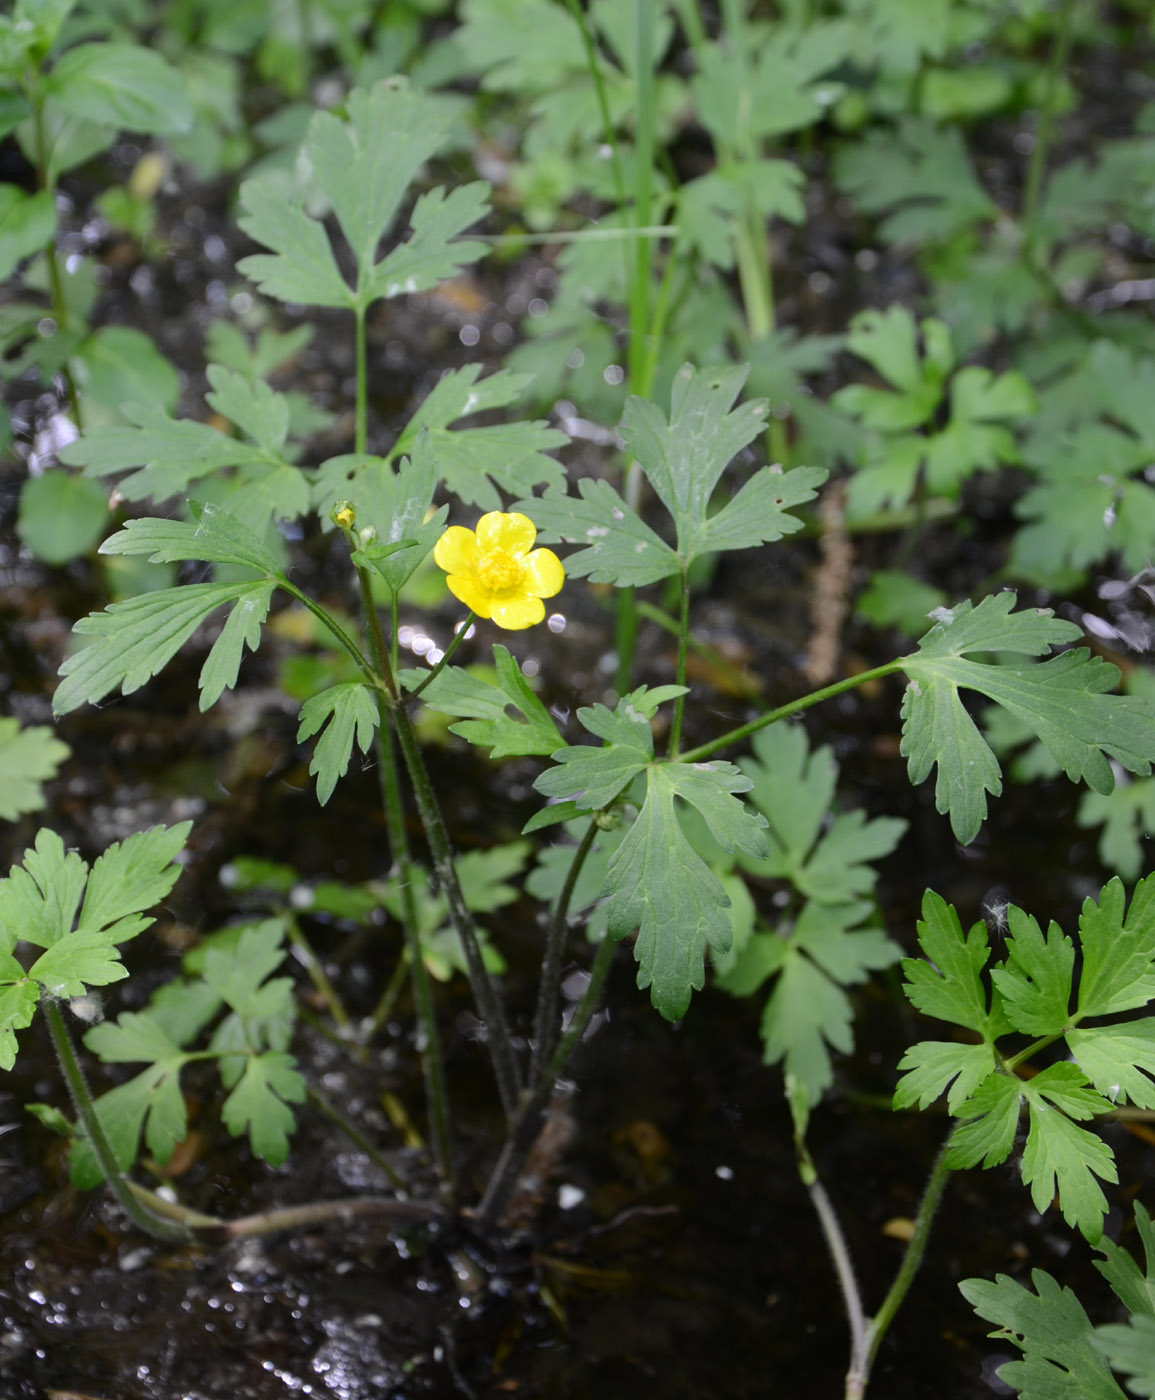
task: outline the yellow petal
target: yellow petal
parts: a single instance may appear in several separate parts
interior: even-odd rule
[[[561,562],[554,552],[546,548],[538,548],[527,555],[523,563],[523,587],[525,591],[540,598],[551,597],[560,592],[565,580],[565,573]]]
[[[446,581],[450,592],[480,618],[489,618],[492,604],[492,594],[471,577],[456,575],[449,575]]]
[[[523,555],[531,549],[536,537],[536,528],[529,518],[519,513],[490,512],[482,516],[477,525],[477,543],[482,551],[500,549],[514,555]]]
[[[540,599],[535,597],[519,596],[493,604],[491,618],[496,625],[507,630],[520,630],[540,623],[545,615],[544,606]]]
[[[436,564],[448,573],[463,576],[469,575],[473,570],[477,553],[477,541],[473,532],[457,525],[446,529],[434,546],[434,557]]]

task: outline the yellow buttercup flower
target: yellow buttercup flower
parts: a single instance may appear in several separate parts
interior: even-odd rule
[[[448,527],[434,547],[434,560],[447,574],[448,589],[475,614],[509,630],[524,629],[542,621],[546,613],[542,599],[556,595],[563,586],[565,575],[560,559],[548,548],[533,548],[537,529],[527,517],[518,513],[490,512],[481,517],[474,532],[459,526]]]

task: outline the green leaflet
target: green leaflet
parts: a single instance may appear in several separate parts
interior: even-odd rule
[[[1155,704],[1138,697],[1105,694],[1118,679],[1117,669],[1081,648],[1036,664],[995,666],[967,658],[970,652],[1016,652],[1035,657],[1080,635],[1076,627],[1041,609],[1013,613],[1014,595],[1006,592],[945,610],[914,654],[901,658],[901,667],[911,679],[903,698],[903,752],[912,784],[922,782],[937,764],[936,808],[949,814],[954,832],[963,844],[973,840],[986,814],[986,795],[1002,791],[998,760],[961,702],[959,691],[973,689],[1006,709],[1036,733],[1072,781],[1084,780],[1097,791],[1109,792],[1115,784],[1108,758],[1144,775],[1155,757]]]
[[[745,367],[695,371],[688,364],[674,377],[669,420],[655,404],[634,396],[628,401],[621,429],[626,448],[637,460],[674,523],[677,542],[674,550],[643,522],[611,486],[602,481],[580,479],[577,498],[552,489],[539,499],[525,499],[516,506],[534,519],[545,543],[568,542],[584,546],[565,561],[568,574],[625,587],[651,583],[684,570],[701,554],[751,547],[778,539],[802,527],[791,509],[812,499],[827,473],[819,469],[799,467],[784,473],[777,467],[762,467],[712,516],[709,507],[721,476],[732,459],[763,430],[767,406],[761,399],[733,408],[746,376]]]
[[[749,784],[731,764],[699,764],[692,769],[664,763],[646,768],[646,795],[638,817],[610,859],[606,879],[609,936],[621,939],[637,929],[638,986],[650,989],[652,1003],[666,1019],[676,1020],[686,1012],[693,991],[704,984],[704,944],[725,952],[731,943],[730,901],[720,881],[688,842],[675,810],[676,795],[693,805],[709,824],[712,835],[722,845],[756,855],[764,849],[763,820],[737,800],[736,794],[746,791]]]
[[[102,986],[127,977],[117,945],[135,936],[154,922],[143,913],[168,894],[181,871],[175,860],[191,828],[191,821],[170,828],[156,827],[110,846],[90,867],[74,852],[66,852],[59,836],[42,828],[23,860],[0,884],[0,1068],[12,1068],[17,1052],[15,1031],[29,1025],[42,991],[53,997],[81,997],[90,986]],[[20,942],[31,943],[44,951],[26,968],[14,953]]]
[[[349,682],[326,689],[305,703],[301,710],[297,738],[302,742],[324,727],[324,732],[317,745],[309,770],[317,779],[317,797],[321,806],[328,802],[339,778],[347,771],[355,742],[363,754],[368,754],[381,718],[375,692],[362,682]]]
[[[422,692],[422,701],[433,711],[463,717],[449,729],[474,744],[490,746],[490,757],[555,754],[563,742],[552,717],[526,681],[517,662],[506,647],[496,643],[494,651],[497,685],[458,667],[447,667]],[[401,684],[414,690],[430,673],[411,668],[400,673]],[[511,707],[517,711],[517,718],[507,713]]]
[[[12,821],[22,814],[40,809],[45,804],[41,785],[55,777],[59,767],[71,753],[70,747],[58,740],[47,726],[22,726],[17,719],[0,717],[0,821]]]
[[[992,1335],[1008,1341],[1023,1352],[1023,1360],[1002,1365],[997,1373],[1004,1382],[1018,1389],[1023,1400],[1127,1400],[1124,1392],[1116,1385],[1101,1354],[1091,1345],[1092,1331],[1089,1319],[1072,1290],[1060,1287],[1045,1271],[1031,1271],[1035,1293],[1005,1275],[998,1275],[993,1283],[972,1278],[960,1284],[960,1290],[979,1315],[996,1324],[997,1330]]]
[[[1107,1203],[1098,1181],[1117,1179],[1110,1144],[1081,1124],[1123,1102],[1155,1106],[1155,1017],[1095,1026],[1085,1021],[1147,1006],[1155,995],[1155,907],[1151,880],[1140,883],[1126,912],[1121,882],[1114,880],[1082,907],[1076,941],[1052,923],[1045,934],[1038,922],[1018,908],[1007,910],[1009,936],[990,970],[990,1007],[984,975],[991,955],[984,924],[976,924],[966,936],[954,909],[928,890],[918,936],[926,959],[905,959],[907,997],[923,1012],[961,1025],[982,1036],[982,1045],[962,1046],[936,1041],[914,1045],[903,1058],[894,1105],[924,1107],[947,1091],[949,1112],[960,1121],[950,1140],[950,1165],[959,1168],[1004,1162],[1014,1147],[1022,1109],[1028,1112],[1028,1132],[1019,1170],[1039,1212],[1057,1195],[1064,1218],[1092,1242],[1099,1240]],[[1014,1075],[1019,1062],[1062,1037],[1071,1058],[1047,1066],[1031,1078]],[[994,1042],[1015,1031],[1035,1042],[1018,1055]],[[1078,987],[1072,988],[1077,945],[1082,954]]]
[[[447,195],[438,188],[419,197],[411,216],[411,236],[377,262],[376,249],[395,218],[402,197],[426,160],[444,141],[445,108],[418,91],[386,79],[370,90],[354,89],[347,98],[344,117],[323,110],[314,114],[303,146],[315,190],[329,203],[356,262],[355,285],[349,286],[339,269],[323,223],[309,214],[276,175],[259,176],[242,184],[240,228],[273,252],[245,257],[238,266],[267,294],[285,301],[363,311],[376,299],[427,290],[485,253],[484,243],[457,240],[456,235],[487,212],[488,187],[478,183],[459,187]]]

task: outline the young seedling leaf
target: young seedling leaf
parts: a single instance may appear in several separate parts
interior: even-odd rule
[[[477,745],[490,746],[490,758],[526,755],[547,755],[555,753],[564,743],[553,719],[525,679],[518,664],[505,646],[494,645],[494,661],[498,679],[495,685],[455,666],[444,669],[422,692],[422,701],[433,711],[462,717],[461,721],[450,726],[451,731]],[[408,670],[401,673],[401,682],[410,690],[421,684],[429,672]],[[516,717],[508,713],[511,707],[516,711]]]
[[[1074,1293],[1040,1270],[1033,1270],[1031,1277],[1036,1293],[1005,1275],[997,1275],[995,1281],[969,1279],[960,1284],[960,1290],[978,1314],[998,1328],[990,1335],[1011,1343],[1023,1352],[1023,1361],[1011,1361],[998,1369],[999,1380],[1019,1392],[1022,1400],[1127,1400],[1125,1393],[1113,1380],[1103,1356],[1093,1347],[1091,1323]]]
[[[42,784],[54,778],[60,766],[71,754],[70,747],[56,738],[48,726],[23,726],[14,718],[0,717],[0,821],[13,821],[23,814],[35,811],[44,806]]]
[[[361,682],[350,682],[329,688],[311,699],[301,708],[298,741],[303,741],[325,726],[325,731],[317,745],[309,771],[317,777],[317,797],[321,806],[327,802],[341,776],[347,771],[355,742],[363,754],[369,753],[380,717],[377,701],[373,692]]]

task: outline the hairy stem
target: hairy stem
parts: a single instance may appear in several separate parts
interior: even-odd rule
[[[383,637],[367,570],[357,567],[362,603],[374,660],[380,676],[384,697],[411,783],[428,844],[436,877],[447,899],[451,920],[462,946],[474,999],[487,1031],[486,1042],[492,1061],[498,1089],[507,1118],[515,1112],[520,1082],[510,1031],[493,982],[484,962],[473,919],[467,907],[457,874],[447,829],[405,703],[397,685]],[[411,951],[414,977],[427,976],[419,947]]]
[[[883,1338],[911,1286],[923,1259],[931,1228],[950,1173],[947,1163],[948,1145],[944,1144],[936,1158],[916,1215],[914,1229],[898,1273],[880,1308],[869,1324],[868,1346],[863,1374],[863,1389]]]
[[[453,1178],[449,1097],[432,989],[421,946],[414,888],[415,871],[406,834],[400,779],[393,742],[397,714],[403,712],[397,701],[396,687],[377,608],[373,600],[369,573],[364,567],[357,567],[363,616],[370,643],[371,654],[384,689],[378,691],[379,724],[377,738],[378,766],[387,834],[399,882],[403,928],[419,1032],[422,1070],[436,1165],[444,1187],[451,1190]],[[351,550],[356,540],[347,526],[342,526]]]
[[[182,1226],[162,1218],[137,1199],[119,1166],[102,1125],[58,1003],[45,996],[41,1005],[77,1117],[86,1134],[108,1185],[129,1218],[140,1228],[156,1238],[167,1241],[179,1241],[187,1238],[187,1230]]]

